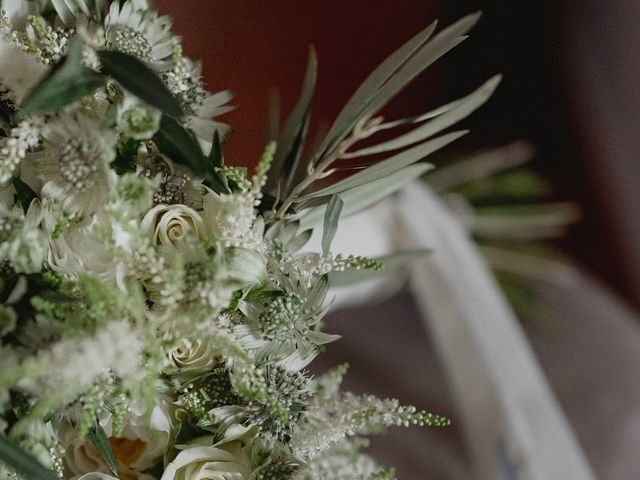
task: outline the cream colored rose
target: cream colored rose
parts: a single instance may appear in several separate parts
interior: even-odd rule
[[[111,417],[101,418],[101,424],[109,437],[109,441],[117,461],[120,480],[155,480],[152,476],[140,473],[158,463],[168,448],[173,424],[173,412],[175,408],[169,400],[159,395],[156,405],[150,413],[134,408],[125,415],[125,424],[123,430],[116,436],[112,435]],[[110,471],[93,445],[85,439],[81,439],[71,424],[63,423],[60,429],[60,438],[65,451],[65,478],[69,477],[86,480],[100,480],[111,478],[94,475],[109,474]],[[91,473],[95,477],[82,478],[86,473]]]
[[[242,441],[236,440],[214,445],[212,435],[199,438],[184,446],[182,451],[178,455],[166,468],[160,480],[248,480],[252,472],[250,459],[246,451],[249,447],[244,446]]]
[[[73,479],[71,480],[120,480],[115,477],[103,473],[97,472],[92,472],[84,475],[73,477]]]
[[[182,339],[178,344],[168,352],[168,357],[170,365],[164,372],[183,377],[194,377],[205,373],[211,371],[216,363],[216,356],[209,342],[198,339],[192,341],[188,339]]]
[[[50,202],[44,202],[43,207],[43,222],[47,230],[51,232],[49,250],[47,261],[53,270],[76,278],[83,275],[89,275],[104,282],[115,283],[124,291],[126,290],[126,278],[128,274],[125,263],[115,257],[114,251],[103,238],[107,236],[115,236],[117,229],[112,223],[108,213],[103,210],[99,210],[90,218],[81,221],[71,222],[63,228],[58,228],[57,222],[61,220],[61,215]],[[123,250],[127,248],[126,244],[122,246]]]
[[[141,223],[141,231],[152,239],[153,244],[169,246],[175,247],[177,244],[191,236],[194,238],[202,238],[206,230],[205,225],[199,213],[190,207],[180,204],[172,205],[158,205],[147,212],[144,217]]]

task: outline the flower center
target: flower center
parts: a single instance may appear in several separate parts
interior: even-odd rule
[[[131,466],[140,458],[146,447],[146,443],[139,439],[132,439],[117,437],[109,437],[109,442],[115,457],[125,466]]]
[[[134,56],[143,61],[150,61],[151,59],[152,46],[144,34],[129,27],[124,27],[113,31],[110,37],[110,45],[112,49]]]
[[[88,155],[84,144],[77,140],[71,140],[60,148],[59,153],[59,162],[60,174],[64,180],[71,184],[75,188],[82,191],[90,188],[94,186],[96,182],[94,176],[98,169],[96,164],[92,162]]]

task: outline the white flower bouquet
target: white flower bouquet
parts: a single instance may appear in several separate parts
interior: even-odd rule
[[[339,218],[366,208],[432,168],[422,160],[466,132],[441,133],[485,102],[500,80],[495,77],[468,96],[417,117],[388,121],[376,115],[413,77],[462,41],[479,16],[474,14],[437,33],[433,23],[382,63],[353,95],[317,149],[303,148],[315,84],[316,58],[311,50],[303,92],[277,138],[267,145],[254,173],[224,164],[221,145],[228,126],[212,119],[229,110],[230,93],[207,93],[197,64],[185,56],[168,18],[159,16],[145,0],[4,0],[0,28],[0,292],[0,469],[3,478],[108,480],[117,479],[206,480],[239,479],[377,479],[394,477],[361,451],[368,435],[394,425],[447,425],[449,420],[391,400],[340,391],[345,366],[312,377],[306,367],[336,336],[323,331],[323,318],[330,304],[326,294],[333,280],[354,270],[376,271],[385,267],[379,260],[333,252],[331,246]],[[334,179],[355,158],[386,154],[383,161],[360,163],[355,174]],[[359,141],[404,125],[403,134],[358,148]],[[303,250],[314,230],[321,233],[321,252]]]

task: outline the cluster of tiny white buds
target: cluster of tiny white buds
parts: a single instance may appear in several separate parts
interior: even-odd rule
[[[33,117],[19,123],[16,127],[12,129],[0,148],[0,186],[6,185],[11,179],[18,169],[21,162],[25,157],[28,150],[37,146],[39,141],[39,127],[42,120],[38,117]]]
[[[38,46],[42,54],[43,63],[47,64],[59,62],[64,55],[68,45],[69,39],[75,35],[75,29],[66,30],[62,28],[54,29],[50,26],[40,17],[29,15],[26,20],[38,37]]]

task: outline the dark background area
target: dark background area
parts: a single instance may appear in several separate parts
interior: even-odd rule
[[[505,78],[492,100],[462,124],[473,131],[458,148],[469,149],[499,145],[521,138],[532,140],[538,151],[534,167],[549,177],[555,188],[554,199],[579,201],[585,217],[563,243],[569,252],[637,305],[640,301],[640,226],[637,221],[640,143],[634,127],[640,120],[640,61],[636,58],[640,40],[635,21],[640,19],[640,7],[630,0],[615,0],[610,2],[558,0],[554,1],[462,0],[337,1],[243,0],[234,2],[194,0],[158,0],[159,10],[175,18],[175,31],[183,37],[187,55],[204,60],[203,75],[212,91],[229,88],[235,91],[237,109],[223,118],[235,128],[224,149],[229,162],[253,166],[265,142],[269,91],[278,86],[285,115],[298,97],[309,44],[315,45],[319,58],[318,86],[313,117],[315,126],[330,122],[353,91],[372,69],[407,39],[438,17],[441,27],[472,11],[482,10],[485,14],[469,40],[439,61],[405,91],[385,113],[390,117],[412,115],[471,91],[495,73],[502,72]]]

